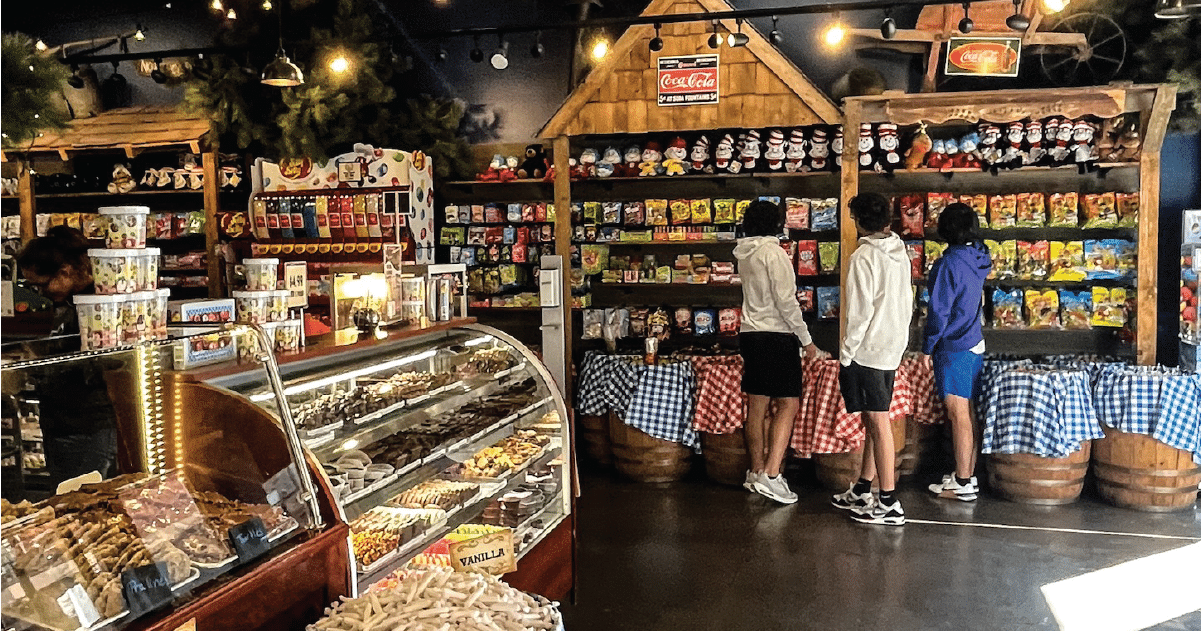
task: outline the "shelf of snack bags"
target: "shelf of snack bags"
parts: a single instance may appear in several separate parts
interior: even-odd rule
[[[1101,92],[1084,89],[1024,90],[916,95],[892,94],[848,99],[845,124],[860,131],[857,147],[847,147],[848,158],[857,158],[859,169],[843,171],[843,198],[868,190],[898,196],[898,231],[908,239],[917,277],[937,255],[941,245],[934,239],[937,211],[955,199],[975,207],[997,268],[990,288],[998,328],[1083,329],[1098,327],[1123,328],[1140,363],[1154,363],[1156,322],[1154,301],[1135,302],[1133,295],[1152,295],[1156,282],[1158,200],[1158,155],[1176,91],[1171,85],[1121,86]],[[843,257],[849,256],[856,240],[850,226],[843,226]],[[1088,345],[1077,352],[1099,350]]]
[[[506,306],[525,307],[536,306],[537,277],[540,271],[540,258],[554,253],[554,205],[543,202],[515,202],[507,204],[489,203],[445,207],[439,231],[438,256],[454,263],[462,263],[468,266],[468,290],[471,297],[469,306],[499,307]]]

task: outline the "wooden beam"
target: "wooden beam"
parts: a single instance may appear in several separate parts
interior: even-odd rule
[[[843,166],[841,170],[840,217],[840,293],[845,290],[850,257],[857,245],[858,235],[849,207],[849,200],[858,194],[859,179],[858,156],[858,129],[863,119],[862,102],[856,99],[847,99],[844,106],[844,129]],[[846,310],[840,308],[839,343],[846,334]],[[828,349],[837,356],[839,349]]]
[[[222,296],[222,262],[220,256],[219,238],[217,213],[220,208],[220,185],[217,147],[214,145],[210,150],[202,154],[202,165],[204,181],[204,189],[205,239],[207,256],[208,290],[210,299]]]
[[[20,216],[20,230],[23,244],[36,237],[36,201],[34,193],[34,187],[31,160],[27,157],[18,160],[19,177],[17,190]]]
[[[563,268],[561,310],[563,326],[562,333],[564,340],[564,357],[567,373],[562,385],[566,402],[573,401],[571,368],[574,364],[572,344],[573,336],[572,328],[573,320],[571,285],[571,243],[573,229],[571,223],[571,188],[569,159],[570,153],[570,145],[568,136],[561,135],[554,138],[552,158],[555,170],[554,187],[554,201],[556,213],[555,224],[555,254],[561,256]]]
[[[1145,126],[1139,171],[1140,187],[1138,237],[1137,313],[1136,318],[1136,358],[1140,365],[1154,365],[1157,359],[1158,309],[1159,206],[1160,200],[1160,154],[1169,118],[1175,105],[1176,86],[1164,85],[1158,88]]]

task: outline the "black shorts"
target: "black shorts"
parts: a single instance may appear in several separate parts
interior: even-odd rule
[[[840,389],[848,412],[887,412],[890,408],[893,392],[895,371],[885,371],[862,366],[852,361],[851,366],[841,366],[839,375]]]
[[[749,394],[780,398],[800,397],[802,390],[802,376],[799,339],[793,333],[767,332],[741,332],[739,336],[740,353],[744,361],[744,370],[741,385],[742,391]]]

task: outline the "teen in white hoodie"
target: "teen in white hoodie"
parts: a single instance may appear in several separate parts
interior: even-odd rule
[[[777,238],[782,226],[782,216],[778,204],[760,200],[749,205],[743,220],[744,239],[740,239],[734,250],[742,283],[743,301],[739,346],[744,362],[742,389],[748,396],[745,436],[751,463],[744,485],[747,489],[787,505],[798,499],[781,474],[782,465],[799,407],[802,380],[800,356],[803,348],[807,357],[814,357],[818,351],[813,344],[796,297],[796,276],[790,260]],[[776,411],[769,428],[767,421],[768,408],[774,400]]]
[[[832,498],[836,507],[850,510],[854,519],[867,523],[899,525],[904,524],[904,512],[895,496],[895,457],[891,427],[888,416],[896,370],[908,345],[910,323],[913,309],[909,259],[903,241],[889,230],[891,211],[889,201],[877,193],[855,196],[849,203],[860,237],[857,248],[850,257],[842,302],[846,318],[846,330],[840,349],[840,386],[848,412],[860,412],[867,432],[859,480],[847,491]],[[872,480],[879,475],[880,497],[877,501],[871,494]]]

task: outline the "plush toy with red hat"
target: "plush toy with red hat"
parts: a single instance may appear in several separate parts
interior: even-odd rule
[[[879,156],[879,165],[886,172],[890,173],[900,166],[901,160],[899,152],[899,138],[897,125],[889,122],[879,123],[878,130]]]
[[[760,165],[761,153],[760,131],[756,130],[751,130],[746,133],[745,141],[740,151],[740,157],[742,164],[742,170],[749,173],[757,170]]]
[[[834,127],[833,135],[830,144],[830,152],[834,158],[830,162],[830,171],[840,171],[843,162],[844,140],[843,125],[838,125]]]
[[[1056,132],[1054,136],[1054,144],[1048,149],[1053,165],[1062,165],[1068,163],[1073,157],[1071,151],[1070,144],[1073,138],[1073,122],[1069,119],[1061,119],[1057,121]]]
[[[489,165],[485,171],[477,174],[476,178],[478,181],[493,182],[500,180],[500,173],[504,165],[504,157],[500,154],[495,154],[492,159]]]
[[[1081,118],[1073,123],[1072,147],[1074,160],[1079,166],[1098,160],[1098,153],[1094,145],[1094,139],[1096,132],[1096,127],[1090,122]]]
[[[791,130],[787,148],[785,154],[785,170],[790,173],[796,173],[805,170],[804,161],[807,155],[806,148],[806,143],[803,129],[799,127]]]
[[[763,155],[766,165],[767,170],[771,172],[779,172],[784,170],[784,164],[786,156],[786,146],[783,131],[778,129],[773,129],[769,133],[766,149]]]
[[[816,171],[827,170],[829,163],[829,145],[827,131],[821,127],[813,129],[809,143],[808,150],[808,167],[805,171]]]
[[[734,140],[731,134],[725,134],[718,144],[715,150],[715,170],[723,172],[737,172],[732,170],[732,164],[742,165],[734,160]]]
[[[644,147],[642,154],[642,159],[638,166],[640,176],[654,176],[661,175],[663,171],[662,166],[662,154],[659,143],[650,140]]]
[[[687,156],[687,148],[686,141],[681,137],[678,136],[673,139],[664,153],[664,159],[661,165],[661,170],[668,176],[682,175],[686,173],[689,164],[684,161]]]
[[[1016,168],[1021,166],[1023,162],[1023,156],[1022,149],[1025,136],[1024,129],[1024,125],[1020,121],[1008,123],[1007,132],[1005,138],[1005,147],[1000,158],[1000,162],[1007,168]]]
[[[690,153],[690,171],[698,174],[702,173],[711,174],[715,171],[711,160],[708,137],[702,135],[697,138],[692,147]]]
[[[1041,121],[1033,120],[1025,124],[1025,153],[1023,157],[1023,163],[1027,166],[1035,165],[1041,162],[1046,154],[1043,148],[1043,125]]]
[[[622,177],[637,177],[640,171],[639,164],[641,162],[642,148],[637,145],[631,145],[626,148],[623,155],[623,162],[615,172],[615,175]]]
[[[982,165],[986,167],[990,167],[1000,162],[1001,150],[998,145],[1001,137],[1001,133],[1000,128],[995,125],[989,124],[981,124],[978,129],[980,137],[980,141],[977,146],[976,154]]]
[[[880,172],[884,171],[883,167],[880,163],[876,150],[876,140],[873,133],[872,123],[862,123],[860,126],[858,142],[859,162],[859,169]]]

